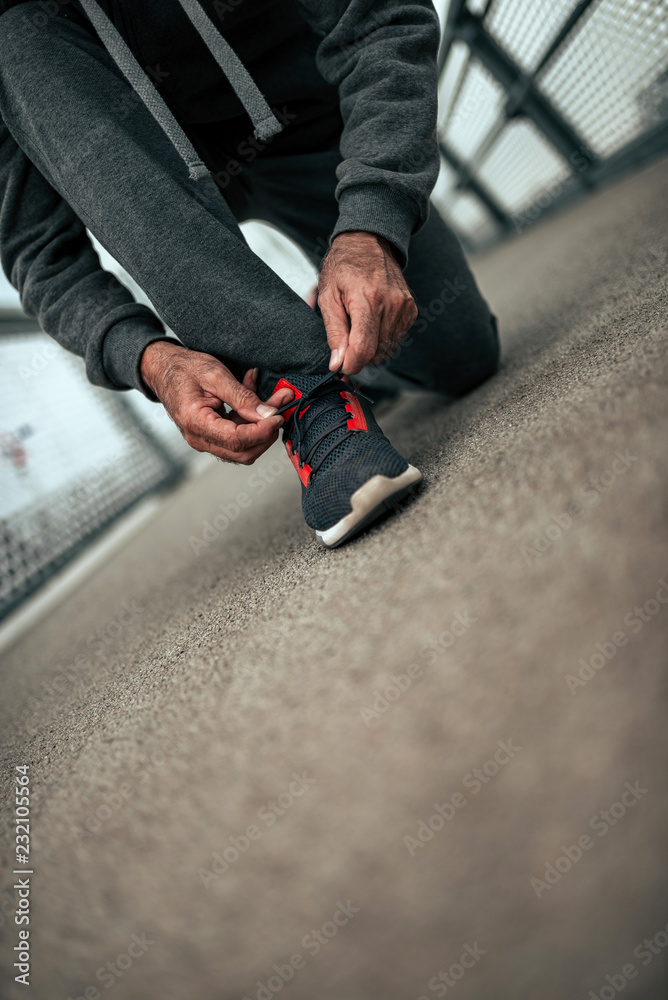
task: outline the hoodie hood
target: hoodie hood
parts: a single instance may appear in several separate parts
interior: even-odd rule
[[[175,117],[142,68],[119,32],[95,0],[80,0],[81,5],[103,44],[118,67],[168,137],[188,168],[190,178],[197,180],[207,176],[209,172]],[[237,55],[205,12],[197,0],[177,0],[235,92],[253,124],[255,137],[264,142],[282,130],[282,126],[274,114],[251,76]]]

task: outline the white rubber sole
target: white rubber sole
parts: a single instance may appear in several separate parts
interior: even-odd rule
[[[352,511],[327,530],[315,532],[317,540],[327,548],[333,548],[342,544],[367,527],[422,479],[422,473],[410,464],[405,472],[394,478],[387,477],[379,474],[374,476],[353,493],[351,499]]]

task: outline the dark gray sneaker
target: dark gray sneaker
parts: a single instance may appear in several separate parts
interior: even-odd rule
[[[371,401],[333,371],[324,376],[286,375],[279,379],[272,392],[289,387],[296,397],[277,412],[284,414],[283,442],[302,483],[302,509],[307,524],[314,529],[317,539],[328,548],[338,547],[366,528],[412,489],[422,478],[420,471],[409,464],[393,447],[378,426],[372,412]]]

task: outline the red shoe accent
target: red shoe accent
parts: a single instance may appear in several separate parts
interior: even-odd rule
[[[297,400],[302,396],[302,392],[283,377],[278,380],[271,395],[274,395],[280,388],[289,388],[294,394],[295,400]],[[283,415],[284,419],[287,420],[294,410],[294,407],[291,408],[285,411]]]
[[[305,487],[308,487],[311,473],[311,466],[307,464],[300,468],[299,463],[298,456],[292,453],[292,448],[291,443],[289,440],[285,445],[288,456],[292,463],[301,481]]]
[[[342,391],[340,394],[347,402],[344,408],[352,415],[347,423],[348,429],[367,431],[367,422],[361,405],[358,399],[353,394]]]

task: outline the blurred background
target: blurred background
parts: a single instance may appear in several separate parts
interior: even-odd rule
[[[654,0],[441,0],[435,4],[441,21],[439,141],[443,163],[432,201],[461,238],[470,256],[515,236],[537,220],[668,150],[668,1]],[[22,313],[18,294],[0,272],[0,618],[5,618],[140,501],[177,483],[210,459],[191,452],[162,408],[135,393],[111,393],[88,385],[81,360],[62,350]],[[251,222],[242,228],[251,248],[303,297],[308,296],[316,274],[297,248],[269,226]],[[96,243],[103,266],[118,275],[140,301],[148,301],[127,273]]]

